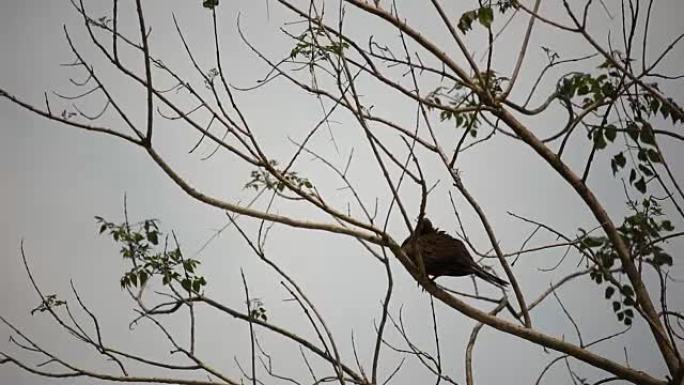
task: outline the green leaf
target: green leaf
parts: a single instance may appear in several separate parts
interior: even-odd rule
[[[140,271],[139,274],[139,280],[142,287],[147,281],[148,279],[148,274],[144,271]]]
[[[612,304],[613,310],[614,312],[618,312],[620,310],[621,306],[620,302],[616,301],[613,301]]]
[[[649,105],[651,113],[655,113],[659,110],[660,106],[660,103],[658,99],[655,98],[651,99],[651,100]]]
[[[611,98],[615,96],[616,92],[615,93],[615,88],[613,84],[609,82],[604,82],[601,87],[601,92],[607,97]]]
[[[589,87],[585,84],[581,84],[577,90],[577,95],[579,96],[583,96],[588,94],[590,90],[589,91]]]
[[[152,231],[147,233],[147,237],[148,241],[155,245],[159,244],[158,243],[158,234],[156,231]]]
[[[189,279],[186,278],[182,280],[181,283],[182,288],[186,290],[187,291],[191,291],[191,283]]]
[[[616,138],[617,130],[615,126],[613,125],[607,125],[605,128],[605,133],[606,139],[607,139],[611,142],[613,142]]]
[[[655,145],[655,137],[651,126],[647,123],[645,123],[642,128],[640,134],[640,138],[641,142],[652,145]]]
[[[661,107],[660,111],[664,118],[668,118],[671,111],[669,106],[667,104],[663,104]]]
[[[478,20],[483,27],[487,28],[491,27],[491,25],[493,21],[494,16],[493,9],[489,7],[486,6],[479,9],[478,16]]]
[[[656,251],[654,254],[653,260],[654,264],[659,265],[657,266],[667,265],[672,266],[673,262],[673,258],[668,254],[662,251]]]
[[[461,32],[465,34],[468,31],[472,29],[472,24],[475,19],[477,16],[477,12],[476,10],[472,10],[464,13],[459,20],[457,26]]]
[[[627,132],[629,136],[630,136],[632,140],[637,141],[639,136],[639,130],[637,125],[633,122],[629,122],[627,126]]]
[[[598,150],[604,149],[607,145],[607,143],[605,140],[602,129],[597,129],[599,130],[594,131],[593,136],[594,148]]]
[[[619,169],[623,169],[626,164],[626,159],[623,153],[621,152],[616,155],[615,155],[611,161],[611,166],[613,173],[614,176],[618,170]]]
[[[581,246],[585,248],[593,248],[601,246],[604,242],[604,238],[602,237],[597,237],[587,236],[581,239]]]
[[[654,163],[660,163],[662,162],[662,158],[660,154],[656,149],[650,148],[647,150],[647,154],[650,161]]]
[[[207,8],[208,9],[213,9],[218,6],[219,0],[203,0],[203,7]]]
[[[622,293],[625,295],[630,297],[634,295],[634,292],[631,286],[625,284],[622,289]]]
[[[600,256],[602,262],[604,267],[607,268],[611,268],[613,265],[616,257],[614,254],[608,253],[601,253]]]
[[[635,188],[642,193],[642,194],[646,192],[646,185],[645,181],[643,177],[641,177],[638,181],[634,183]]]
[[[644,148],[640,148],[637,154],[637,159],[638,159],[643,162],[647,162],[648,158],[648,156],[646,151]]]
[[[611,286],[607,286],[605,292],[605,297],[606,299],[610,299],[614,293],[615,292],[615,288]]]
[[[194,264],[189,261],[185,261],[187,262],[184,265],[184,266],[187,271],[187,272],[192,274],[194,271]]]
[[[662,229],[666,231],[670,232],[674,230],[674,226],[672,224],[670,220],[664,220],[661,224]]]

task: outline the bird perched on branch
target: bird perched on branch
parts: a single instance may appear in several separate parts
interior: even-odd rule
[[[419,254],[422,258],[425,273],[434,279],[440,276],[460,276],[475,275],[484,280],[500,287],[507,286],[507,282],[486,271],[475,262],[462,242],[452,237],[445,232],[434,227],[429,219],[423,217],[417,224],[413,234],[408,237],[402,244],[401,248],[418,267],[419,261]]]

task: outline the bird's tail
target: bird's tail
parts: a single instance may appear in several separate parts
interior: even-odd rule
[[[478,265],[473,263],[473,274],[488,282],[500,287],[504,287],[508,285],[508,282],[488,272]]]

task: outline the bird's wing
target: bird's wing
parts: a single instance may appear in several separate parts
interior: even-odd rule
[[[422,236],[420,237],[421,245],[426,247],[430,254],[443,257],[456,255],[465,257],[465,259],[471,259],[470,255],[464,244],[460,240],[456,239],[445,233],[440,232]]]
[[[422,256],[426,265],[433,271],[440,271],[442,275],[449,275],[453,274],[464,275],[469,274],[474,263],[464,244],[459,240],[452,237],[445,233],[440,232],[426,235],[420,237],[420,245],[423,252]]]

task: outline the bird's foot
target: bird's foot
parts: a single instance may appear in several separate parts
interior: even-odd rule
[[[430,277],[428,274],[424,275],[424,278],[429,281],[433,284],[436,284],[435,281],[437,277],[435,276]],[[417,284],[417,286],[421,287],[422,291],[424,292],[426,291],[425,287],[421,285],[420,281],[418,281]]]

